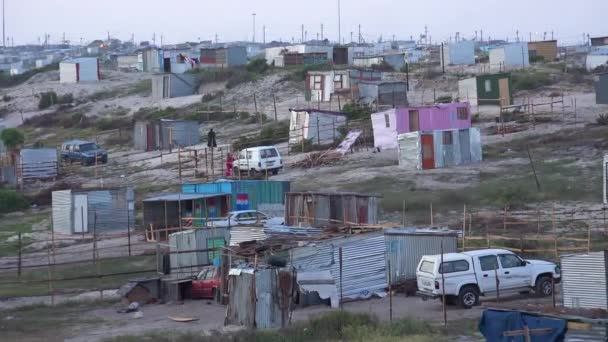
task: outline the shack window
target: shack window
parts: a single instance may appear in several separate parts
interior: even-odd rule
[[[390,128],[390,121],[389,116],[388,114],[384,114],[386,128]]]
[[[468,109],[467,107],[461,107],[457,108],[457,116],[458,120],[467,120],[469,116]]]
[[[444,132],[443,133],[443,144],[446,145],[452,145],[453,143],[452,136],[452,132],[448,131]]]
[[[492,89],[491,80],[485,80],[485,92],[487,93],[492,91]]]
[[[344,88],[343,83],[343,75],[335,75],[334,78],[334,89],[342,89]]]
[[[313,89],[316,90],[321,90],[322,88],[322,76],[318,75],[319,76],[313,76]]]

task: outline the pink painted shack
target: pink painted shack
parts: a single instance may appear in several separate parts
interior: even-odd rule
[[[471,128],[470,104],[467,102],[460,102],[458,103],[437,104],[430,106],[408,107],[392,109],[377,113],[371,114],[374,136],[375,147],[382,149],[386,149],[397,148],[397,136],[400,134],[419,131],[434,131],[439,130],[462,129]]]

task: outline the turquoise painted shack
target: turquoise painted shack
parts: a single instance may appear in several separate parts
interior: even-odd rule
[[[213,194],[222,193],[231,194],[230,205],[231,211],[240,210],[257,210],[271,214],[280,215],[284,212],[285,194],[290,192],[290,182],[286,181],[246,180],[220,180],[216,182],[184,184],[182,186],[182,192],[189,194]]]

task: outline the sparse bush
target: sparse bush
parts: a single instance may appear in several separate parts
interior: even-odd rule
[[[450,103],[454,100],[453,99],[451,95],[443,95],[445,96],[441,96],[437,98],[436,97],[435,103]]]
[[[439,70],[431,67],[427,67],[423,73],[423,78],[426,79],[435,79],[443,75],[442,71]]]
[[[396,70],[389,64],[386,62],[384,61],[380,64],[373,64],[371,67],[372,70],[375,70],[385,72],[392,72]]]
[[[12,97],[8,95],[4,95],[2,99],[3,99],[4,102],[9,102],[13,99]]]
[[[529,62],[532,63],[541,63],[545,61],[544,57],[539,55],[530,55],[529,58]]]
[[[68,93],[61,96],[58,96],[57,101],[58,104],[69,104],[74,102],[74,97],[72,93]]]
[[[367,105],[361,104],[349,103],[342,106],[342,112],[349,114],[349,120],[359,120],[357,119],[371,120],[371,114],[373,111],[371,107]]]
[[[269,68],[266,59],[256,59],[252,61],[246,66],[246,71],[253,73],[262,74],[266,72]]]
[[[34,141],[33,148],[42,148],[44,147],[44,143],[41,141],[36,141],[35,143]]]
[[[305,81],[308,71],[327,71],[332,70],[333,66],[327,63],[319,64],[311,65],[300,67],[292,73],[290,75],[286,76],[284,80],[298,82]]]
[[[15,128],[8,128],[0,131],[0,138],[5,146],[9,149],[14,149],[21,145],[25,142],[25,138],[22,132]]]
[[[597,124],[604,126],[608,125],[608,113],[604,113],[606,114],[599,114],[597,118],[596,119]]]
[[[41,110],[46,109],[52,106],[53,105],[58,104],[58,98],[57,94],[53,91],[48,91],[50,92],[45,92],[40,94],[40,98],[39,102],[38,107]]]
[[[553,83],[553,81],[548,73],[544,72],[534,71],[518,71],[512,73],[512,82],[514,90],[517,91],[532,90],[537,89],[541,87],[549,85]]]
[[[586,80],[586,76],[590,74],[589,73],[584,67],[570,67],[572,68],[568,68],[567,72],[569,76],[569,80],[571,83],[578,84],[584,83]]]
[[[248,120],[250,118],[250,114],[251,113],[243,111],[245,112],[240,112],[239,115],[239,119],[243,121]]]
[[[128,129],[132,127],[132,120],[129,118],[101,118],[96,121],[96,126],[100,131],[104,131],[118,129]]]
[[[15,191],[10,190],[0,187],[0,213],[8,213],[27,208],[29,205],[28,201],[25,199],[23,195]]]
[[[289,138],[289,121],[280,121],[264,126],[259,135],[247,137],[240,137],[233,145],[233,150],[238,151],[242,149],[256,146],[273,145],[280,142],[285,141]]]
[[[0,88],[6,88],[15,86],[23,83],[30,79],[33,76],[37,74],[54,70],[58,70],[58,63],[54,63],[43,67],[43,68],[29,70],[19,75],[12,76],[4,73],[0,73]]]

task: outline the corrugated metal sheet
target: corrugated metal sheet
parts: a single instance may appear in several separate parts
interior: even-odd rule
[[[235,246],[243,242],[250,241],[260,241],[268,239],[262,227],[246,227],[234,226],[229,229],[230,240],[229,245],[231,246]]]
[[[72,234],[72,197],[71,190],[65,190],[61,191],[56,191],[52,192],[52,209],[53,231],[59,233],[68,234]]]
[[[255,278],[254,274],[242,272],[238,275],[229,275],[229,300],[227,310],[226,323],[230,325],[235,325],[253,328],[255,324],[256,309],[255,300]]]
[[[362,298],[368,298],[375,294],[383,293],[388,286],[386,268],[386,246],[383,235],[369,234],[368,235],[358,236],[324,241],[312,246],[293,249],[292,264],[297,270],[310,271],[322,271],[329,270],[336,283],[339,293],[340,291],[340,280],[339,247],[343,248],[343,272],[342,276],[343,280],[342,288],[344,301]]]
[[[31,179],[54,178],[58,176],[58,167],[57,150],[49,148],[41,148],[39,149],[22,149],[20,153],[20,178],[24,179]]]
[[[569,255],[561,257],[562,277],[563,305],[570,308],[585,308],[589,309],[600,308],[605,310],[608,309],[607,283],[606,280],[606,256],[605,252],[597,252],[586,254]]]
[[[416,278],[416,269],[420,260],[423,255],[432,255],[441,253],[441,242],[443,241],[444,252],[447,253],[457,252],[458,232],[444,232],[440,231],[423,233],[423,230],[416,234],[416,230],[408,229],[392,229],[385,232],[386,250],[387,259],[391,264],[391,281],[393,284]]]
[[[210,248],[209,243],[211,239],[224,239],[224,245],[228,238],[228,230],[225,228],[215,228],[211,229],[201,229],[191,230],[175,233],[169,236],[170,252],[178,251],[201,250]],[[193,252],[189,253],[170,254],[172,274],[176,274],[179,278],[186,278],[197,274],[204,265],[210,265],[214,261],[210,258],[214,253],[212,252]]]
[[[199,125],[197,121],[177,120],[163,120],[160,121],[162,141],[161,146],[164,149],[169,149],[172,145],[175,149],[178,146],[189,146],[199,144],[201,140],[201,136],[199,130]]]
[[[267,205],[272,205],[277,204],[284,205],[285,194],[290,191],[290,182],[286,181],[247,180],[240,181],[221,181],[210,183],[184,184],[181,189],[185,193],[197,193],[201,194],[218,193],[226,193],[231,194],[231,209],[236,211],[236,195],[248,194],[248,207],[241,210],[262,210],[258,207],[262,204]]]
[[[469,131],[470,140],[471,162],[476,163],[482,161],[482,146],[480,128],[470,128]]]
[[[88,201],[88,219],[91,232],[94,226],[97,232],[110,231],[116,230],[125,231],[129,228],[133,228],[135,224],[135,218],[136,214],[134,210],[135,204],[133,190],[131,187],[119,188],[103,190],[87,191],[83,192],[79,191],[75,193],[86,193]]]
[[[598,75],[594,76],[596,96],[596,104],[608,104],[608,73]],[[2,147],[0,142],[0,151],[2,151]],[[1,132],[1,127],[0,130]]]
[[[288,193],[286,196],[287,199],[285,217],[285,224],[292,226],[301,225],[309,225],[315,227],[323,227],[347,224],[373,224],[377,223],[377,200],[370,204],[369,199],[374,196],[360,194],[346,193],[317,193],[309,192],[307,193]]]
[[[608,340],[608,329],[605,325],[595,324],[591,324],[591,330],[580,330],[568,329],[564,342],[604,342]]]
[[[432,132],[433,138],[434,148],[435,168],[441,168],[445,166],[444,156],[443,139],[443,131],[434,131]]]
[[[409,133],[401,134],[397,136],[398,144],[398,156],[399,166],[407,169],[414,170],[422,168],[421,154],[420,133],[418,132],[413,132]]]

